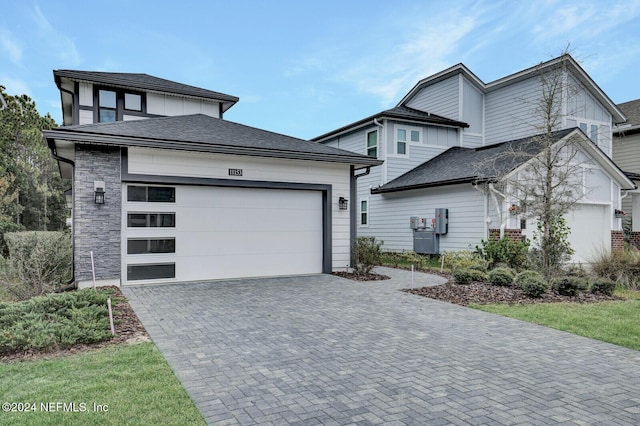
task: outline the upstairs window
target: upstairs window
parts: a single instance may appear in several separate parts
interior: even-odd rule
[[[99,122],[112,122],[116,121],[116,110],[117,106],[116,99],[116,92],[107,90],[98,90],[98,105],[99,107],[98,112],[99,118]]]
[[[408,155],[408,143],[417,144],[421,143],[421,131],[419,128],[403,127],[396,127],[396,132],[395,153],[398,155]]]
[[[363,226],[368,226],[368,199],[361,199],[360,204],[360,225]]]
[[[366,133],[368,134],[367,135],[367,154],[369,157],[376,158],[378,157],[377,152],[378,143],[377,138],[378,140],[378,134],[377,130]]]
[[[599,126],[595,124],[589,124],[584,122],[580,122],[579,125],[580,129],[590,138],[593,143],[598,144],[598,140]]]
[[[130,111],[135,111],[142,112],[142,96],[139,94],[128,93],[124,93],[124,109]]]

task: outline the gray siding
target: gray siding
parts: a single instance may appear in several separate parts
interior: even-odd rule
[[[413,250],[413,234],[409,226],[409,217],[414,216],[433,218],[435,208],[449,208],[449,234],[440,237],[440,252],[474,248],[484,237],[484,195],[468,184],[464,184],[430,189],[407,191],[382,195],[370,195],[370,228],[359,227],[358,236],[372,236],[384,241],[383,249],[404,250]]]
[[[535,112],[541,88],[540,81],[536,78],[531,78],[486,94],[485,102],[485,144],[487,145],[525,137],[539,133],[541,121],[539,115]]]
[[[483,121],[483,94],[473,85],[467,80],[463,78],[463,104],[461,121],[466,122],[470,127],[464,130],[467,132],[477,134],[482,134],[484,130]]]
[[[616,137],[614,141],[613,160],[623,171],[627,172],[640,173],[640,134],[634,134],[636,135]]]
[[[424,88],[411,99],[406,105],[409,107],[447,117],[452,119],[459,120],[459,76],[456,75],[433,85]]]
[[[462,146],[466,148],[474,148],[479,147],[483,145],[483,139],[482,135],[470,135],[465,132],[463,132]]]
[[[91,146],[76,145],[75,160],[75,170],[73,187],[74,205],[73,211],[75,274],[76,281],[88,281],[92,280],[90,252],[94,252],[95,271],[97,280],[120,278],[121,244],[121,172],[120,150],[116,149]],[[99,205],[94,203],[94,181],[105,181],[105,204]]]

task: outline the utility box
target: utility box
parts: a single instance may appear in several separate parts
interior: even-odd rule
[[[414,242],[413,240],[414,252],[420,254],[439,254],[439,238],[433,229],[421,229],[419,230],[414,230]]]
[[[448,233],[448,208],[435,208],[435,223],[434,225],[435,233],[439,235],[444,235]]]
[[[427,223],[427,218],[421,217],[412,216],[411,218],[410,216],[410,228],[415,230],[416,229],[423,229],[427,227],[428,221]]]

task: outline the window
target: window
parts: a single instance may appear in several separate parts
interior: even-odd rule
[[[367,155],[370,157],[377,158],[377,148],[378,144],[377,140],[378,134],[377,130],[366,133],[368,134],[367,135]]]
[[[165,263],[163,264],[141,264],[127,265],[127,280],[130,281],[138,280],[157,279],[175,278],[175,263]]]
[[[175,213],[128,213],[127,218],[127,227],[175,227]]]
[[[175,187],[166,187],[144,186],[127,186],[127,201],[140,202],[164,202],[175,203]]]
[[[98,90],[98,102],[99,108],[98,112],[99,116],[99,122],[111,122],[116,121],[116,92],[107,90]]]
[[[403,127],[396,127],[396,131],[395,152],[398,155],[408,155],[408,143],[418,144],[421,143],[421,131],[419,128]]]
[[[94,113],[94,120],[101,122],[107,122],[122,121],[125,114],[129,115],[146,116],[146,99],[144,93],[137,93],[114,88],[96,87],[94,94],[94,104],[98,106]]]
[[[598,140],[599,126],[595,124],[589,124],[584,122],[580,122],[579,124],[579,128],[590,138],[593,143],[598,144]]]
[[[363,226],[367,226],[368,224],[368,200],[364,199],[360,201],[360,225]]]
[[[142,254],[165,253],[175,253],[175,238],[168,238],[164,239],[127,239],[127,254]]]

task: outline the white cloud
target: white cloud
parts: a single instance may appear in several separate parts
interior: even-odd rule
[[[81,59],[76,47],[75,42],[69,37],[55,29],[47,19],[37,5],[34,8],[34,13],[33,17],[37,28],[47,50],[52,51],[57,58],[67,66],[74,66],[81,63]]]
[[[5,31],[0,31],[0,47],[8,59],[15,64],[20,64],[23,54],[23,49],[21,43],[12,36],[12,35]]]

